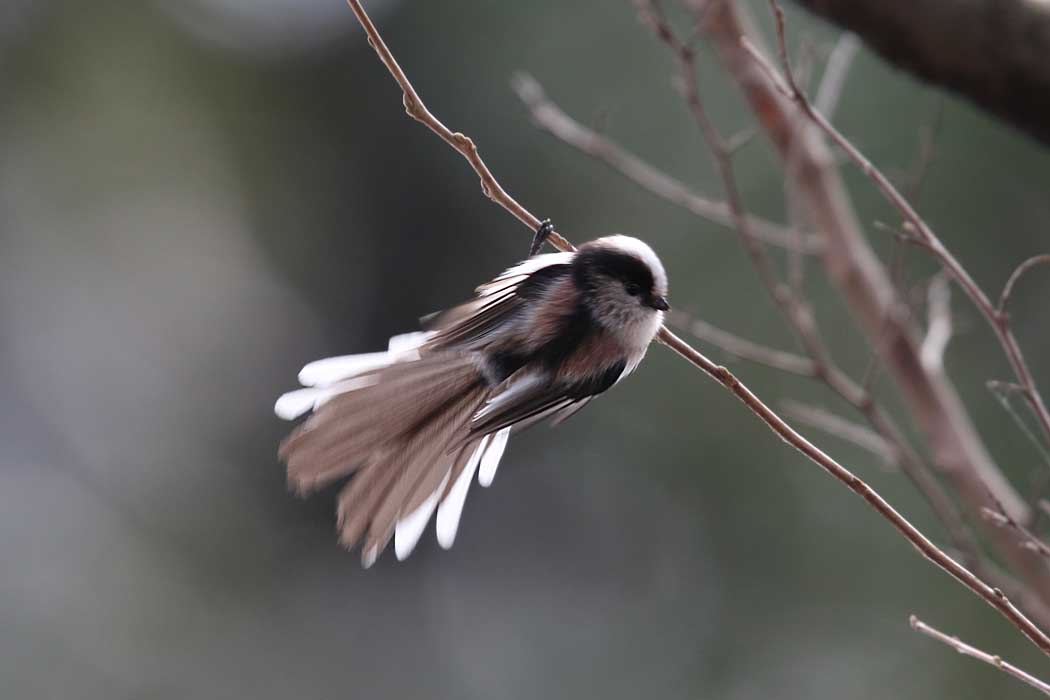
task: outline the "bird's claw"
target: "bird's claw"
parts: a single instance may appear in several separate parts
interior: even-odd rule
[[[529,254],[530,258],[536,255],[554,230],[554,227],[550,219],[544,219],[537,228],[530,247]]]

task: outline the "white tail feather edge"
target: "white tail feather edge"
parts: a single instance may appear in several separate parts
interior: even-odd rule
[[[365,569],[369,569],[375,562],[378,556],[378,549],[377,545],[373,545],[371,548],[362,551],[362,567]]]
[[[299,379],[304,388],[288,392],[279,397],[274,407],[275,415],[286,420],[293,420],[318,407],[336,395],[373,384],[375,380],[369,377],[354,378],[359,374],[400,362],[419,359],[418,349],[432,336],[431,332],[413,332],[390,337],[387,352],[368,353],[326,358],[309,363],[299,372]],[[399,519],[395,525],[394,542],[395,555],[400,562],[412,553],[436,508],[436,534],[440,546],[448,550],[454,543],[469,487],[476,471],[480,486],[490,487],[505,450],[511,429],[507,427],[482,438],[444,500],[438,502],[445,490],[451,472],[447,473],[438,488],[414,511]],[[475,420],[506,399],[506,394],[524,391],[527,381],[518,384],[489,402],[474,416]],[[372,566],[378,555],[377,547],[362,551],[362,563],[365,568]],[[530,265],[522,264],[519,268],[543,267],[534,261]],[[519,271],[512,267],[501,279]]]
[[[436,523],[436,534],[439,545],[446,550],[452,547],[455,540],[465,500],[479,462],[488,444],[489,436],[484,436],[453,485],[449,493],[438,507]]]
[[[371,381],[364,379],[352,381],[356,375],[391,365],[395,363],[419,359],[418,348],[428,340],[432,333],[419,331],[394,336],[389,339],[388,351],[332,357],[309,362],[300,372],[298,378],[304,388],[288,392],[279,397],[274,406],[275,415],[284,420],[293,420],[318,407],[337,394],[371,385]]]
[[[394,543],[395,554],[398,561],[402,561],[408,557],[414,549],[427,525],[447,484],[451,472],[449,470],[445,475],[437,489],[417,508],[406,516],[399,518],[395,526]]]
[[[315,410],[333,397],[341,393],[369,386],[375,383],[374,379],[367,377],[361,378],[352,378],[333,385],[321,387],[308,387],[288,392],[279,397],[274,406],[275,414],[280,418],[286,420],[294,420],[309,411]]]
[[[409,352],[415,351],[425,343],[435,333],[424,331],[416,331],[392,336],[388,342],[388,353],[401,354],[405,356],[397,358],[399,361],[408,360],[412,360],[420,358],[418,352]]]
[[[486,488],[490,486],[494,478],[498,466],[506,447],[511,428],[508,427],[500,430],[492,436],[489,445],[481,459],[478,471],[478,482],[480,486]]]
[[[393,359],[389,352],[377,352],[326,358],[311,362],[302,368],[298,376],[300,383],[307,387],[318,387],[327,386],[346,378],[368,371],[384,367],[392,363]]]

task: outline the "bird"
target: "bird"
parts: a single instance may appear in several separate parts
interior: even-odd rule
[[[640,239],[624,235],[610,235],[587,242],[573,252],[537,253],[554,228],[546,219],[536,230],[529,257],[478,287],[472,300],[422,319],[422,330],[391,337],[387,351],[326,358],[307,364],[298,375],[302,388],[282,394],[275,404],[276,415],[289,421],[308,416],[281,443],[278,454],[286,466],[289,488],[304,496],[349,477],[337,500],[337,529],[340,543],[349,550],[360,544],[362,565],[369,569],[392,539],[397,560],[409,557],[435,513],[437,541],[446,550],[454,543],[467,493],[476,472],[480,486],[490,486],[511,434],[550,417],[557,426],[635,370],[644,357],[669,308],[667,274],[657,254]]]

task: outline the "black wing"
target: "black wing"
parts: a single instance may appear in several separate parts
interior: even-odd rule
[[[471,424],[470,436],[489,434],[510,426],[526,422],[530,425],[551,414],[561,411],[560,421],[566,419],[582,408],[591,398],[607,390],[622,377],[627,366],[626,360],[621,360],[602,372],[582,382],[568,383],[549,380],[544,374],[533,374],[512,381],[505,390],[495,396],[475,416]]]

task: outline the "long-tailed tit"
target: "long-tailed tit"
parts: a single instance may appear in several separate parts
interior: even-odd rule
[[[551,416],[558,425],[633,371],[642,360],[668,309],[666,272],[650,246],[635,238],[617,235],[591,241],[572,253],[534,255],[478,288],[474,300],[424,319],[425,331],[392,337],[387,352],[329,358],[310,363],[298,375],[305,388],[282,395],[274,406],[278,416],[290,420],[314,411],[281,445],[280,456],[287,464],[289,483],[303,495],[352,474],[338,499],[338,528],[342,545],[352,549],[363,538],[362,563],[369,567],[393,536],[398,560],[410,555],[436,508],[437,541],[446,549],[453,544],[468,487],[476,471],[480,485],[490,485],[511,432]],[[534,253],[551,227],[545,221],[532,247]]]

